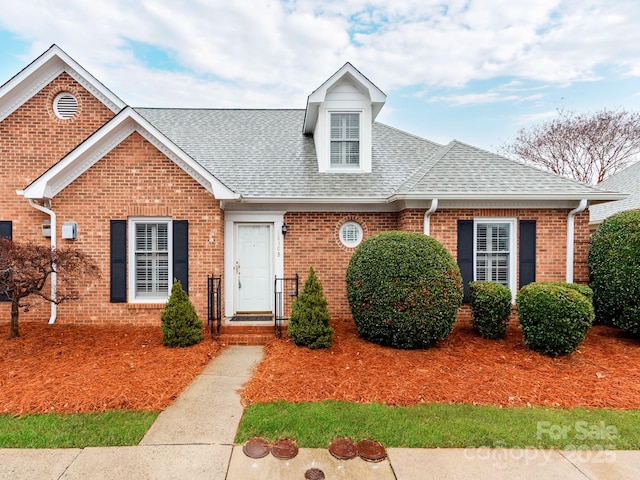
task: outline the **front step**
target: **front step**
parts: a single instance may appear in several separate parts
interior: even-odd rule
[[[221,325],[220,334],[215,338],[219,343],[225,345],[252,345],[250,346],[264,345],[275,338],[274,325],[254,326],[256,325],[227,325]],[[283,333],[286,332],[286,327],[283,327]]]

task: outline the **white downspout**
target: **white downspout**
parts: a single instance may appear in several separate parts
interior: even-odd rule
[[[424,235],[430,236],[430,219],[431,215],[435,212],[438,206],[438,199],[432,199],[432,200],[430,208],[425,212],[424,217]]]
[[[587,206],[587,199],[582,199],[579,204],[578,207],[570,211],[567,218],[567,233],[566,256],[566,283],[573,283],[574,275],[574,248],[575,226],[574,227],[575,220],[575,216],[585,210]]]
[[[56,236],[57,227],[56,226],[56,214],[51,209],[36,203],[33,199],[29,199],[29,202],[32,207],[45,213],[50,216],[51,222],[51,249],[55,250],[57,245]],[[55,302],[57,293],[57,276],[56,272],[51,272],[51,297]],[[57,304],[51,301],[51,314],[49,324],[54,324],[57,317]]]

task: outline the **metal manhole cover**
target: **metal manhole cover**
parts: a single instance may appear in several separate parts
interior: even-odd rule
[[[323,471],[317,468],[310,468],[312,469],[308,469],[305,473],[305,479],[308,480],[323,480],[325,479],[325,475]]]
[[[357,443],[356,447],[358,455],[363,459],[367,461],[377,462],[381,461],[386,458],[386,451],[383,445],[376,441],[372,440],[362,440]]]
[[[295,442],[288,438],[283,438],[275,441],[272,446],[271,451],[274,457],[282,460],[286,460],[294,458],[298,453],[298,448]]]
[[[328,447],[329,452],[336,458],[342,460],[348,460],[354,458],[357,454],[355,445],[351,439],[345,437],[341,437],[335,439]]]
[[[255,459],[263,458],[270,452],[269,445],[266,439],[259,437],[252,438],[244,444],[243,449],[244,454],[249,457]]]

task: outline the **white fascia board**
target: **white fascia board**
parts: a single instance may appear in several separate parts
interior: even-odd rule
[[[6,118],[65,71],[113,112],[117,113],[124,108],[126,104],[57,46],[53,46],[6,83],[0,87],[0,121]]]
[[[25,198],[38,199],[51,199],[74,181],[81,175],[134,132],[138,132],[142,136],[191,176],[218,199],[238,199],[239,195],[229,189],[213,176],[199,164],[177,147],[147,121],[130,107],[126,107],[123,111],[76,148],[22,191]]]

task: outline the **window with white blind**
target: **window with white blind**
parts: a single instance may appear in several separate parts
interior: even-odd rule
[[[516,254],[516,219],[501,219],[489,220],[481,219],[474,222],[474,277],[476,281],[487,281],[500,283],[505,285],[515,292],[515,284],[516,270],[515,266]]]
[[[354,221],[348,221],[341,226],[339,234],[340,240],[345,247],[353,248],[359,245],[363,238],[363,231],[361,225]]]
[[[330,128],[330,163],[332,168],[344,168],[359,167],[360,163],[360,113],[331,113]]]
[[[130,297],[142,302],[149,301],[167,301],[170,292],[172,275],[171,268],[172,263],[171,258],[172,231],[170,220],[147,219],[132,219],[130,223],[130,257],[132,264],[130,268],[131,275],[130,280]]]

